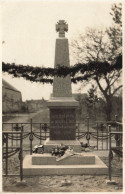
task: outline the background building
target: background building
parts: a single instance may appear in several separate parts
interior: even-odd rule
[[[46,100],[42,99],[38,100],[28,100],[25,102],[25,106],[28,112],[35,112],[40,110],[46,107],[47,105],[47,104]]]
[[[22,96],[21,92],[14,87],[3,79],[2,80],[2,112],[5,113],[19,112],[21,111],[22,101]]]

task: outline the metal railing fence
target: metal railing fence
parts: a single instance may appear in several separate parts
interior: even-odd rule
[[[113,152],[120,158],[124,157],[123,156],[123,145],[122,147],[123,143],[122,145],[123,139],[122,140],[123,136],[123,132],[111,132],[111,126],[109,126],[109,137],[110,135],[109,142],[109,179],[111,182],[112,176],[112,164],[113,156]],[[117,145],[116,146],[112,145],[112,138],[111,140],[112,135],[116,137],[117,135],[118,139],[117,137],[116,142],[119,142],[115,144]]]
[[[23,153],[24,151],[29,152],[32,156],[33,146],[40,144],[44,144],[44,142],[49,136],[50,132],[50,128],[49,123],[33,123],[31,118],[31,122],[27,123],[3,123],[3,133],[2,131],[3,137],[3,160],[5,160],[5,175],[8,176],[8,168],[9,162],[8,164],[8,159],[18,153],[18,157],[20,162],[19,167],[20,165],[20,173],[19,173],[21,181],[22,181],[23,177]],[[87,118],[87,120],[86,124],[84,123],[76,123],[76,138],[81,142],[86,143],[91,146],[95,147],[95,150],[109,150],[109,177],[111,180],[111,170],[112,152],[114,148],[119,148],[119,151],[122,146],[122,123],[118,122],[114,122],[112,126],[108,126],[109,123],[97,122],[96,124],[92,124],[89,122],[89,118]]]
[[[12,175],[13,174],[8,174],[8,168],[9,164],[8,159],[13,156],[17,153],[18,153],[18,157],[20,162],[19,167],[20,165],[20,174],[16,174],[16,175],[20,175],[20,179],[22,182],[23,178],[23,151],[22,146],[23,140],[22,135],[22,131],[18,132],[14,132],[6,131],[7,132],[3,132],[2,135],[2,140],[3,144],[2,149],[3,160],[5,160],[5,175],[3,171],[3,175],[8,176],[8,175]],[[20,142],[20,144],[19,145],[14,147],[10,146],[9,145],[9,144],[12,139],[14,141],[19,140]]]
[[[29,151],[31,155],[32,153],[33,147],[36,145],[43,144],[46,139],[50,137],[50,127],[49,123],[33,123],[31,118],[31,122],[25,123],[3,123],[3,131],[10,131],[12,132],[17,131],[21,131],[22,129],[22,136],[23,142],[22,146],[24,151]],[[109,148],[109,127],[108,129],[109,122],[97,122],[96,124],[92,123],[89,122],[89,118],[87,118],[86,123],[76,123],[76,138],[81,142],[86,143],[91,146],[94,146],[96,150],[108,150]],[[118,122],[112,122],[111,131],[122,131],[122,123]],[[12,147],[18,146],[19,142],[20,143],[19,139],[16,139],[14,142],[12,138],[11,141],[12,142],[8,145]],[[117,133],[114,138],[114,136],[110,137],[112,138],[112,143],[115,144],[119,145],[119,141],[115,141],[119,138]]]

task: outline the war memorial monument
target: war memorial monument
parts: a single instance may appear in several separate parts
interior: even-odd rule
[[[80,142],[76,138],[76,109],[79,105],[77,101],[72,97],[71,82],[70,74],[69,76],[63,77],[59,77],[55,76],[53,84],[53,94],[48,102],[48,106],[50,113],[50,136],[44,143],[44,154],[38,154],[26,155],[23,162],[23,171],[24,175],[53,175],[88,174],[107,174],[108,170],[107,166],[101,161],[99,157],[91,152],[87,153],[81,151],[81,146]],[[69,50],[68,40],[65,36],[65,34],[68,30],[68,24],[64,20],[60,20],[56,25],[56,30],[59,34],[59,36],[56,40],[55,51],[55,62],[54,67],[63,66],[70,67]],[[59,145],[64,145],[68,146],[73,150],[74,154],[70,155],[69,157],[65,157],[61,160],[57,160],[56,156],[52,156],[51,152],[52,148]]]

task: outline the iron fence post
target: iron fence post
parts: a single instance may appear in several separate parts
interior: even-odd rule
[[[12,135],[12,141],[11,139],[12,151],[13,149],[13,133]],[[12,133],[13,131],[13,124],[12,122],[11,129],[12,127]]]
[[[16,140],[16,147],[18,144],[17,143],[17,138]],[[17,137],[18,139],[18,134],[16,134],[16,139]],[[17,123],[17,127],[18,129],[18,125]]]
[[[20,138],[20,179],[22,182],[23,178],[23,151],[22,147],[23,141],[22,135],[22,131],[21,129]]]
[[[87,133],[89,137],[89,117],[87,117]],[[90,138],[88,138],[87,142],[88,140],[88,144],[89,146],[89,142]]]
[[[120,134],[117,136],[119,137],[118,146],[121,146],[122,139]],[[120,124],[119,125],[119,133],[121,131]]]
[[[41,122],[40,124],[40,146],[41,144]]]
[[[98,123],[96,123],[97,129],[97,151],[98,149]]]
[[[78,124],[78,138],[79,136],[79,122]]]
[[[6,177],[8,174],[8,132],[6,135]]]
[[[108,127],[106,123],[106,135],[107,133],[106,145],[107,151],[108,149]]]
[[[30,155],[32,155],[32,118],[31,120],[31,125],[30,138]]]
[[[103,123],[101,127],[102,133],[102,151],[103,149]]]
[[[120,135],[120,147],[122,144],[123,140],[122,139],[122,135]],[[122,127],[119,123],[119,132],[122,132]]]
[[[44,124],[45,134],[45,140],[46,138],[46,123]]]
[[[111,182],[111,125],[107,126],[109,127],[109,179]]]
[[[118,116],[119,115],[115,115],[115,121],[116,127],[115,125],[116,131],[117,133],[118,127],[117,120]],[[117,140],[116,142],[116,147],[117,145]]]
[[[87,117],[87,131],[89,134],[89,117]]]
[[[117,130],[119,133],[120,129],[120,125],[117,123],[118,119],[118,115],[115,115],[116,128],[116,132]],[[115,135],[117,136],[116,145],[118,148],[120,145],[120,140],[119,142],[120,135],[119,134]]]

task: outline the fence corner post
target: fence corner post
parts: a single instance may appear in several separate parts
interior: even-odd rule
[[[22,136],[23,130],[21,130],[20,137],[20,179],[22,182],[23,178],[23,146],[22,148],[23,142],[23,137]]]
[[[97,151],[98,149],[98,123],[96,123],[97,135]]]
[[[30,155],[32,155],[32,143],[33,139],[32,128],[32,118],[31,121],[31,125],[30,138]]]
[[[108,125],[108,130],[109,128],[108,132],[109,130],[109,179],[111,182],[111,125]]]
[[[87,117],[87,131],[89,134],[89,117]]]

